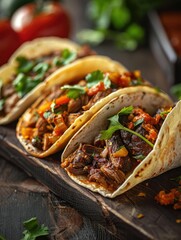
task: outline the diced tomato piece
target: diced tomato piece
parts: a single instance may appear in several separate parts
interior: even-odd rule
[[[99,84],[96,84],[98,85],[91,87],[93,88],[88,89],[87,94],[90,96],[92,96],[96,94],[101,91],[104,91],[105,89],[104,83],[103,82],[99,82]]]

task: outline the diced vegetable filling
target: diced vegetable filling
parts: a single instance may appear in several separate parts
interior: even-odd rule
[[[78,52],[72,51],[65,49],[61,51],[54,51],[50,53],[37,58],[31,59],[27,59],[26,57],[20,56],[16,59],[17,64],[16,73],[12,76],[10,78],[8,83],[3,85],[0,81],[0,118],[6,115],[11,111],[18,101],[26,95],[34,88],[40,83],[44,81],[48,76],[54,72],[60,67],[68,64],[76,60],[76,59],[95,54],[88,46],[83,46]]]
[[[77,176],[80,175],[86,176],[86,183],[94,182],[94,183],[107,189],[112,192],[116,190],[125,180],[139,163],[150,153],[157,138],[158,133],[166,116],[171,110],[171,108],[160,109],[152,116],[139,107],[134,107],[130,106],[124,108],[117,114],[109,118],[110,123],[107,129],[102,131],[99,135],[95,137],[93,144],[82,143],[77,150],[67,157],[61,165],[62,167],[67,169],[69,173]]]
[[[90,109],[93,105],[101,99],[120,88],[132,86],[137,84],[148,85],[148,83],[142,79],[140,72],[137,71],[133,72],[128,72],[121,74],[109,72],[105,73],[98,70],[89,74],[83,79],[71,85],[66,85],[62,86],[57,85],[52,88],[50,93],[49,91],[46,97],[42,96],[42,100],[36,109],[34,109],[34,114],[32,113],[30,118],[24,120],[21,131],[22,137],[31,142],[33,146],[42,151],[48,150],[67,129],[73,124],[76,119],[86,111]]]

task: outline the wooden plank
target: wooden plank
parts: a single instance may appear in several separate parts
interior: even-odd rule
[[[46,186],[39,183],[35,180],[31,178],[23,171],[1,157],[0,164],[0,214],[0,235],[3,235],[7,239],[18,240],[22,238],[23,226],[23,221],[24,221],[36,216],[39,222],[48,226],[50,232],[49,239],[70,239],[74,240],[83,239],[101,240],[103,239],[114,240],[118,239],[112,235],[102,226],[98,223],[96,223],[85,217],[73,208],[69,206],[66,202],[55,196]]]
[[[103,197],[79,186],[71,180],[60,166],[60,153],[49,158],[41,159],[29,156],[23,149],[15,136],[15,125],[10,125],[6,127],[0,127],[0,155],[6,159],[16,164],[49,188],[53,192],[85,215],[105,226],[117,237],[121,236],[126,239],[164,239],[179,239],[181,234],[180,224],[176,223],[176,219],[181,219],[181,215],[180,211],[176,211],[169,207],[164,207],[159,205],[155,202],[154,197],[159,190],[174,187],[175,182],[168,180],[181,174],[180,173],[180,167],[148,181],[140,184],[124,194],[112,200]],[[146,195],[145,197],[139,197],[138,194],[143,191]],[[140,219],[136,217],[140,213],[144,215],[144,217]]]

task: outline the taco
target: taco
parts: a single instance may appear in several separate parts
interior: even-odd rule
[[[39,92],[38,88],[41,88],[42,83],[46,79],[48,80],[53,73],[59,68],[68,64],[76,60],[76,59],[95,54],[92,50],[87,47],[88,46],[81,47],[74,43],[66,39],[62,39],[54,37],[49,37],[45,38],[40,38],[24,44],[13,54],[8,63],[0,68],[0,124],[6,124],[18,118],[37,97]]]
[[[136,89],[142,88],[145,84],[145,92],[149,86],[148,82],[143,79],[139,71],[129,72],[120,64],[106,57],[98,56],[91,56],[80,60],[78,60],[70,66],[70,65],[61,70],[52,76],[51,81],[46,83],[46,90],[28,110],[23,114],[18,123],[17,128],[17,137],[28,152],[33,155],[39,157],[44,157],[54,153],[64,148],[68,141],[77,131],[85,123],[101,108],[114,97],[129,91],[128,89]]]
[[[80,185],[85,187],[106,197],[113,198],[123,193],[143,181],[151,178],[171,169],[181,165],[180,155],[181,153],[180,143],[181,135],[181,122],[180,118],[181,110],[181,101],[175,107],[173,103],[165,94],[156,92],[150,88],[146,90],[136,89],[123,94],[118,97],[113,99],[101,109],[73,136],[62,154],[61,167],[65,169],[71,179]]]

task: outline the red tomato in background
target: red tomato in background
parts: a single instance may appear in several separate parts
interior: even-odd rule
[[[61,4],[57,2],[43,2],[42,0],[42,4],[40,6],[35,3],[33,3],[27,4],[21,7],[14,13],[12,17],[11,22],[13,29],[19,33],[20,37],[23,42],[29,40],[39,37],[52,36],[56,36],[60,37],[65,38],[69,37],[70,31],[70,19],[68,14]]]
[[[7,62],[9,58],[16,49],[20,46],[20,42],[19,35],[13,30],[9,21],[7,20],[0,20],[0,65],[1,65]]]

